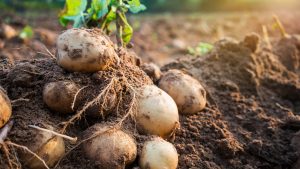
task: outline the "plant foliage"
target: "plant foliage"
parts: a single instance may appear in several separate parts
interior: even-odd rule
[[[133,32],[131,25],[128,22],[125,14],[129,11],[133,13],[137,13],[146,9],[144,5],[140,3],[140,0],[91,0],[89,5],[87,0],[66,0],[65,7],[63,11],[59,14],[59,20],[61,25],[66,26],[71,22],[73,23],[73,27],[77,28],[84,27],[98,27],[107,33],[110,33],[109,26],[112,22],[116,22],[117,32],[117,38],[119,45],[127,44],[130,42]]]
[[[212,45],[208,43],[200,42],[195,48],[189,47],[188,50],[189,54],[196,56],[200,56],[205,54],[209,52],[213,49],[213,45]]]
[[[19,34],[19,37],[22,39],[29,39],[33,37],[34,33],[32,29],[29,25],[26,25],[21,31]]]

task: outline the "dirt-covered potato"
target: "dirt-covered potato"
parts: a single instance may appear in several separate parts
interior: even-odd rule
[[[6,39],[10,39],[16,36],[17,36],[18,33],[17,32],[14,28],[9,25],[2,23],[0,26],[0,37],[2,37]]]
[[[72,104],[74,100],[75,95],[79,89],[77,85],[75,83],[68,81],[59,81],[57,82],[52,82],[45,85],[43,92],[43,100],[50,109],[59,113],[68,114],[66,113],[71,113],[73,112],[72,108]]]
[[[102,124],[96,124],[91,127],[84,132],[84,139],[91,138],[89,137],[93,136],[98,133],[100,135],[96,137],[83,143],[83,150],[86,156],[94,162],[99,168],[108,169],[124,169],[127,165],[131,163],[135,160],[137,153],[137,147],[134,139],[124,132],[120,130],[114,129],[110,130],[109,126]]]
[[[73,28],[75,29],[70,29],[64,32],[58,36],[57,42],[56,47],[57,45],[57,51],[56,55],[57,59],[57,63],[62,67],[67,70],[77,72],[94,72],[106,69],[118,59],[118,57],[114,49],[112,41],[105,35],[99,30],[95,29],[77,29]]]
[[[141,66],[141,67],[144,72],[151,78],[153,82],[157,82],[160,79],[161,75],[162,74],[160,69],[156,64],[152,63],[146,63]]]
[[[140,88],[137,103],[137,110],[136,115],[137,127],[140,132],[144,134],[151,134],[160,136],[166,138],[170,136],[179,125],[179,117],[178,110],[176,104],[172,98],[165,92],[154,85],[147,85]]]
[[[63,139],[63,138],[55,136],[52,134],[48,132],[40,131],[33,129],[33,132],[37,132],[37,134],[35,134],[35,139],[34,137],[33,142],[28,143],[28,145],[26,145],[31,151],[35,153],[44,160],[49,167],[53,167],[64,154],[65,152],[65,145]],[[27,166],[32,169],[42,169],[46,168],[42,162],[37,158],[31,154],[27,152],[21,152],[23,153],[21,157],[26,166]],[[48,129],[53,130],[53,127],[47,125]]]
[[[180,113],[187,114],[193,114],[200,111],[205,108],[206,102],[206,92],[202,85],[195,79],[179,70],[169,70],[162,76],[159,82],[158,86],[163,90],[169,94],[175,101],[178,107]]]
[[[8,97],[4,91],[4,90],[1,86],[0,88],[0,128],[2,127],[7,123],[11,116],[12,112],[12,108],[11,103]]]
[[[139,165],[141,169],[176,169],[178,164],[178,155],[175,147],[170,143],[158,137],[150,141],[148,141],[144,144],[139,161]]]

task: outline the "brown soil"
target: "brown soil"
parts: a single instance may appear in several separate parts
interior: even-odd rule
[[[239,43],[228,40],[224,40],[216,43],[214,51],[203,57],[175,62],[163,67],[163,70],[174,69],[180,69],[190,74],[199,80],[205,87],[209,94],[209,103],[206,110],[195,115],[187,117],[181,117],[181,129],[177,134],[175,142],[176,147],[180,155],[180,168],[229,169],[250,169],[259,168],[278,169],[291,168],[297,159],[297,154],[291,145],[291,140],[295,132],[299,130],[298,105],[300,88],[299,79],[300,74],[295,71],[289,71],[287,67],[282,64],[279,58],[292,58],[289,53],[298,53],[300,49],[283,53],[286,55],[276,55],[271,51],[262,47],[253,52],[253,48],[250,48],[245,41]],[[290,42],[285,44],[279,43],[273,48],[288,51],[293,45],[297,45],[300,41],[295,37],[279,40]],[[249,35],[247,39],[257,39],[257,35]]]

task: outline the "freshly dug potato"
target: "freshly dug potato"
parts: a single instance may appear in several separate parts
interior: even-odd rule
[[[94,72],[98,71],[105,70],[118,59],[118,57],[114,49],[113,44],[108,37],[101,33],[101,31],[96,29],[77,29],[73,28],[75,29],[70,29],[64,32],[58,36],[57,43],[57,51],[56,55],[58,64],[65,69],[69,71],[78,72]]]
[[[79,89],[77,85],[75,83],[68,81],[60,81],[56,82],[52,82],[45,85],[43,92],[43,100],[50,109],[57,112],[64,114],[72,113],[73,112],[72,108],[72,104],[74,100],[75,95]]]
[[[151,134],[160,136],[166,138],[170,136],[179,125],[179,117],[178,110],[176,104],[172,98],[165,92],[154,85],[147,85],[140,88],[138,97],[137,106],[137,111],[136,115],[137,127],[140,132],[144,134]]]
[[[48,132],[40,131],[35,131],[39,133],[35,135],[34,142],[30,142],[29,145],[26,145],[29,149],[35,153],[44,160],[49,167],[53,167],[64,154],[65,152],[65,145],[63,139],[60,137],[55,136],[52,134]],[[31,154],[27,152],[25,152],[22,157],[23,162],[24,161],[25,165],[32,169],[44,169],[45,167],[43,163],[37,158]],[[49,126],[47,128],[53,130],[53,127]]]
[[[18,33],[17,32],[14,28],[9,25],[2,23],[0,27],[0,37],[2,37],[6,39],[10,39],[17,36]]]
[[[0,88],[0,128],[1,128],[7,123],[11,116],[12,112],[12,108],[11,103],[8,97],[4,91],[4,90],[1,86]]]
[[[152,63],[146,63],[141,66],[141,67],[144,72],[151,78],[153,82],[157,82],[160,78],[162,73],[161,73],[160,69],[156,64]]]
[[[186,74],[179,70],[170,70],[164,74],[161,78],[158,85],[161,89],[168,93],[175,101],[178,107],[180,113],[187,114],[192,114],[196,113],[200,111],[205,108],[206,102],[206,91],[198,81],[192,77]]]
[[[91,127],[84,132],[84,138],[86,139],[92,136],[97,133],[102,133],[96,137],[90,140],[83,143],[83,150],[86,156],[94,162],[98,166],[102,169],[124,169],[127,165],[131,163],[135,160],[137,153],[137,147],[134,139],[127,134],[120,130],[108,130],[110,127],[103,124],[96,124]]]
[[[144,145],[142,149],[141,156],[139,160],[139,165],[141,169],[176,169],[178,164],[178,155],[175,147],[170,143],[158,137],[150,141],[147,141]]]

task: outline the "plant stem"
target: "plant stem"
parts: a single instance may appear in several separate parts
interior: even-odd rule
[[[116,18],[117,16],[116,24],[117,32],[116,37],[118,46],[121,47],[123,46],[122,33],[122,25],[121,27],[122,23],[122,18],[121,18],[119,9],[118,8],[116,12],[117,14]]]

